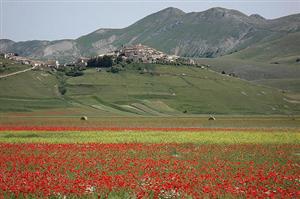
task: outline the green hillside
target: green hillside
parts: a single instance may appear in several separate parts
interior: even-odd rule
[[[92,69],[87,70],[84,76],[72,78],[67,81],[68,85],[67,94],[70,98],[75,99],[84,104],[94,106],[100,103],[101,104],[118,110],[141,114],[159,115],[164,114],[181,114],[185,112],[188,114],[208,114],[212,113],[227,114],[266,114],[287,113],[295,111],[298,107],[294,104],[287,103],[284,99],[283,95],[276,90],[251,84],[245,81],[216,73],[205,69],[184,66],[146,65],[135,64],[129,66],[125,71],[115,74],[104,72],[96,72]],[[140,74],[138,68],[147,68],[148,73]]]
[[[300,56],[299,51],[300,53],[300,32],[295,33],[291,33],[283,36],[277,39],[269,40],[262,42],[257,43],[245,49],[231,55],[230,57],[241,59],[248,59],[261,62],[281,64],[282,63],[296,64],[300,65],[296,61]]]
[[[107,72],[103,70],[99,72],[92,68],[84,71],[84,75],[79,77],[70,77],[64,76],[62,80],[58,77],[58,73],[45,70],[43,71],[31,71],[6,78],[0,79],[0,104],[1,102],[0,112],[4,113],[22,112],[35,113],[38,115],[71,115],[76,116],[84,114],[91,116],[132,116],[136,115],[155,116],[206,114],[296,114],[300,112],[300,106],[293,101],[289,101],[289,98],[275,89],[265,87],[250,83],[246,81],[224,75],[205,69],[187,66],[153,65],[155,64],[132,64],[126,66],[123,71],[116,73]],[[67,91],[64,96],[59,93],[58,88],[63,82],[66,86]]]
[[[241,78],[253,81],[261,84],[281,89],[295,92],[299,92],[300,84],[299,80],[300,74],[300,48],[298,44],[300,41],[300,35],[298,31],[294,33],[290,33],[277,39],[275,38],[265,40],[257,43],[245,49],[232,54],[212,59],[198,59],[198,63],[210,65],[210,68],[219,72],[225,71],[227,73],[234,73]]]

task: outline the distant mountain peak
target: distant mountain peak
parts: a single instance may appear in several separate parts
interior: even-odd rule
[[[173,7],[168,7],[156,13],[162,13],[172,15],[182,15],[186,14],[185,12],[177,8]]]
[[[207,10],[200,12],[196,12],[192,13],[195,14],[199,16],[201,16],[209,20],[214,20],[224,18],[228,18],[243,19],[248,17],[248,16],[241,12],[236,10],[219,7],[214,7]]]
[[[258,14],[253,14],[248,17],[260,20],[267,20],[265,18]]]
[[[213,12],[217,13],[218,12],[230,14],[229,13],[231,14],[240,15],[246,16],[245,14],[239,11],[233,9],[229,9],[221,7],[215,7],[211,8],[203,12]]]
[[[213,11],[218,12],[223,11],[227,11],[228,9],[221,7],[213,7],[205,11]]]

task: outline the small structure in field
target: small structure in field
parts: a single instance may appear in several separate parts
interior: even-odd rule
[[[208,119],[209,120],[213,121],[217,119],[215,117],[211,115]]]
[[[81,118],[80,119],[84,121],[87,121],[88,120],[87,116],[81,116]]]

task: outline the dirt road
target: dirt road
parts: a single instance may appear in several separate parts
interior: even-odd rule
[[[0,79],[3,78],[4,78],[16,75],[22,73],[35,69],[35,66],[32,67],[24,70],[23,70],[11,73],[4,75],[0,75]]]

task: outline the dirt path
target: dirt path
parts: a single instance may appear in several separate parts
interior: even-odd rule
[[[4,75],[0,75],[0,79],[3,78],[4,78],[16,75],[22,73],[32,70],[36,68],[34,65],[33,67],[23,70],[11,73]]]

